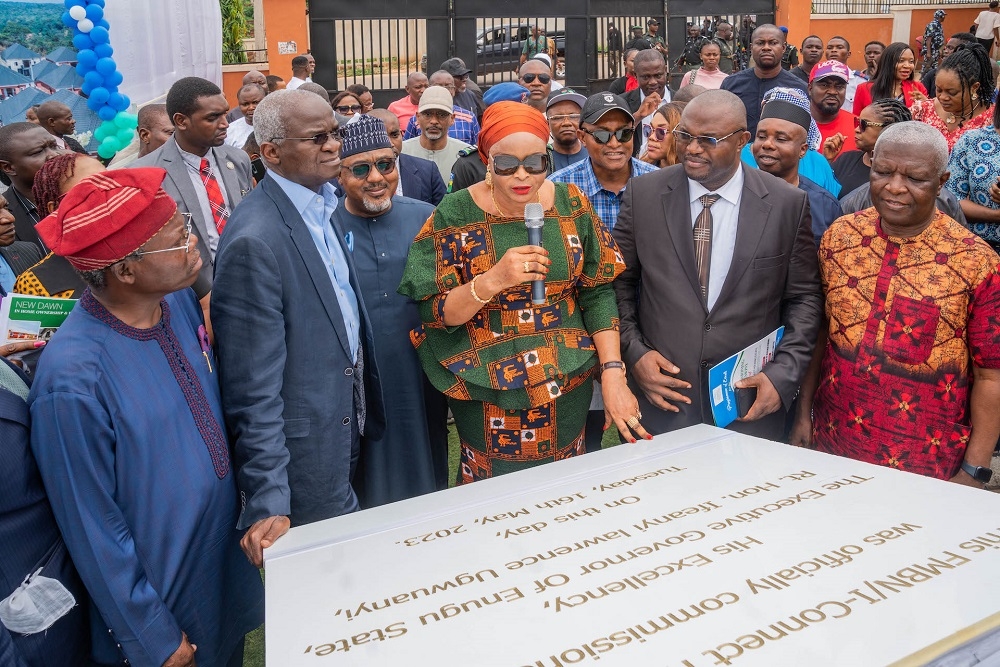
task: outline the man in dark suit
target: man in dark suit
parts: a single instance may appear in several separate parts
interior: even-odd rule
[[[636,54],[634,61],[634,72],[639,87],[625,94],[624,98],[630,109],[635,120],[635,127],[641,129],[642,125],[650,125],[653,114],[660,106],[671,101],[671,97],[667,82],[667,70],[663,57],[654,49],[647,49]],[[640,155],[645,145],[644,135],[640,133],[637,141],[634,142],[634,155]]]
[[[159,167],[168,171],[163,187],[177,203],[181,211],[191,213],[203,261],[202,276],[211,283],[215,258],[221,234],[234,208],[252,188],[251,167],[249,157],[245,152],[224,144],[229,123],[226,118],[229,108],[225,97],[215,84],[197,77],[185,77],[171,85],[166,101],[166,110],[174,127],[174,134],[159,149],[131,163],[130,167]]]
[[[248,530],[241,543],[250,560],[260,566],[263,551],[294,525],[306,524],[358,510],[358,500],[351,483],[359,459],[361,435],[377,440],[384,429],[384,413],[372,332],[344,234],[330,221],[338,202],[330,181],[339,173],[341,137],[330,106],[309,91],[287,90],[269,94],[256,109],[254,123],[269,174],[236,210],[220,244],[211,311],[218,346],[223,405],[233,447],[244,505],[237,527]]]
[[[436,206],[448,191],[435,164],[429,160],[402,154],[402,132],[400,131],[398,118],[386,109],[372,109],[367,115],[382,120],[397,156],[399,183],[397,194],[429,203]]]
[[[4,545],[4,557],[0,559],[0,599],[8,597],[30,576],[41,568],[41,576],[58,580],[75,599],[76,605],[47,629],[29,633],[10,631],[0,622],[0,664],[15,667],[27,665],[64,665],[68,667],[81,667],[89,663],[90,648],[89,627],[87,619],[88,597],[69,556],[55,520],[35,459],[30,449],[27,377],[2,357],[33,349],[33,342],[4,344],[0,350],[0,444],[0,468],[3,472],[5,482],[0,487],[0,543]]]
[[[807,194],[777,178],[742,166],[738,155],[750,136],[745,129],[746,111],[738,97],[726,91],[706,91],[687,104],[675,133],[681,164],[633,179],[624,194],[620,215],[612,233],[628,267],[614,283],[621,317],[622,352],[643,414],[642,424],[652,433],[661,433],[700,423],[713,423],[708,394],[707,369],[785,325],[784,337],[764,371],[736,384],[757,389],[757,397],[746,417],[731,428],[748,434],[774,439],[782,438],[785,414],[797,392],[811,357],[821,317],[820,285]]]
[[[42,250],[47,251],[35,229],[35,224],[46,214],[37,211],[32,195],[32,188],[35,176],[46,160],[62,152],[53,136],[36,124],[24,122],[11,124],[0,128],[0,181],[10,186],[4,194],[8,202],[9,211],[14,215],[16,240],[33,242]]]

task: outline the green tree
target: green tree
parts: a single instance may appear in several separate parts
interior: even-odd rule
[[[222,14],[223,34],[223,64],[239,64],[247,62],[247,57],[243,47],[243,40],[248,34],[247,8],[248,0],[219,0]]]

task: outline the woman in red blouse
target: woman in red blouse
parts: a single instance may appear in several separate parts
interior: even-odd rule
[[[880,59],[878,69],[874,79],[859,86],[855,94],[853,111],[854,115],[859,115],[861,111],[875,100],[887,98],[901,99],[907,107],[911,107],[914,102],[927,99],[927,91],[921,83],[915,80],[915,58],[912,50],[906,43],[896,42],[886,47]]]

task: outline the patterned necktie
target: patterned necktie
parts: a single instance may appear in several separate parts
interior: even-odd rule
[[[713,227],[711,208],[721,197],[717,194],[707,194],[698,198],[703,208],[696,221],[693,233],[696,264],[702,297],[707,302],[711,256],[711,250]]]
[[[199,172],[206,189],[210,206],[217,231],[221,235],[228,219],[230,212],[223,197],[220,186],[213,173],[209,161],[205,158],[201,159]]]

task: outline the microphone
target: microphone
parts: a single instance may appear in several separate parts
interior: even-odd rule
[[[541,203],[528,203],[525,207],[524,215],[528,236],[528,241],[529,245],[542,246],[542,234],[544,222],[544,213]],[[544,305],[547,301],[545,291],[545,287],[544,280],[533,280],[531,284],[532,305]]]

